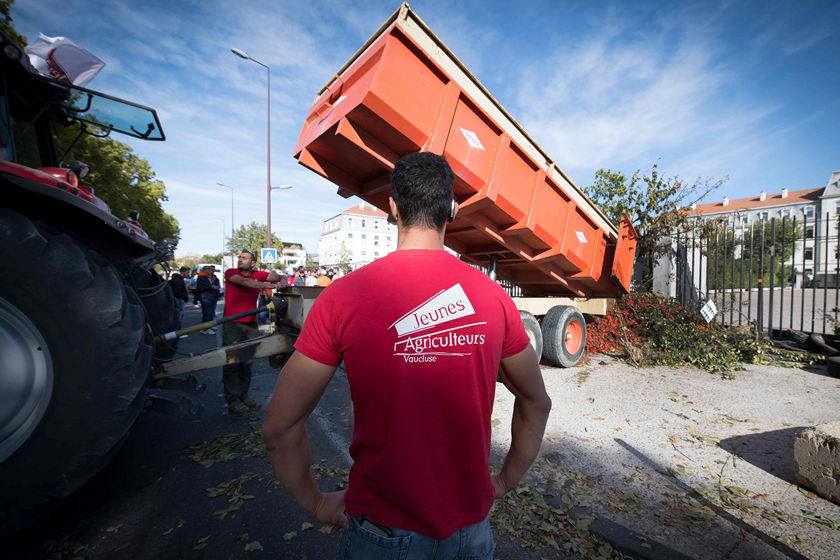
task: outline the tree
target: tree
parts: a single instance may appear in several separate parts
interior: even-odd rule
[[[244,250],[252,251],[259,257],[260,248],[266,247],[266,226],[253,221],[249,224],[243,225],[236,229],[232,241],[229,237],[227,246],[228,252],[233,252],[237,254]],[[283,249],[283,245],[279,237],[272,233],[272,247],[277,249],[279,253]]]
[[[341,241],[341,248],[339,254],[339,266],[343,269],[347,269],[350,263],[350,254],[346,247],[345,241]]]
[[[760,277],[765,288],[782,286],[790,282],[797,272],[793,265],[799,244],[805,234],[804,229],[801,223],[794,224],[792,220],[776,220],[772,221],[757,222],[747,229],[736,233],[734,229],[717,227],[713,232],[705,237],[703,254],[708,257],[707,268],[708,286],[713,289],[757,288]]]
[[[113,215],[125,219],[131,210],[140,210],[140,222],[151,239],[156,240],[166,238],[179,239],[180,230],[177,220],[163,210],[161,203],[167,200],[164,182],[157,179],[147,160],[138,156],[128,145],[111,138],[96,138],[85,133],[72,145],[80,131],[76,126],[55,126],[56,147],[60,159],[66,162],[74,160],[82,161],[90,167],[90,173],[81,182],[94,188],[96,195],[108,204]]]
[[[12,4],[14,4],[14,0],[0,0],[0,29],[18,43],[21,48],[26,47],[27,41],[25,37],[16,31],[12,23],[10,12]]]
[[[720,187],[726,180],[699,179],[692,183],[685,182],[678,177],[661,177],[658,168],[658,163],[654,163],[650,171],[644,174],[638,169],[629,180],[623,173],[600,169],[595,173],[595,184],[584,188],[585,193],[614,223],[618,223],[624,214],[628,216],[639,234],[636,259],[644,263],[646,270],[637,291],[647,291],[651,290],[653,263],[669,249],[658,241],[681,230],[689,229],[688,217],[682,209],[701,200],[712,191]]]

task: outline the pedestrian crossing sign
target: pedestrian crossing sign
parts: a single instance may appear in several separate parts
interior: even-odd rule
[[[268,263],[272,264],[277,262],[277,250],[274,248],[261,248],[261,262]]]

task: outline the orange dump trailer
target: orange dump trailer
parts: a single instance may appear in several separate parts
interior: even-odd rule
[[[582,299],[613,297],[629,290],[636,244],[636,233],[626,216],[617,229],[548,156],[410,8],[404,3],[318,93],[309,111],[293,154],[301,163],[338,185],[341,196],[356,196],[388,213],[389,175],[398,159],[409,152],[428,151],[445,155],[456,176],[454,191],[461,208],[456,220],[447,226],[445,243],[465,260],[488,268],[498,276],[520,287],[526,296],[575,297],[575,305]]]

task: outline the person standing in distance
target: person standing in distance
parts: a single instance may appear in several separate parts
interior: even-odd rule
[[[217,303],[220,296],[220,284],[219,280],[215,275],[215,268],[212,264],[203,267],[197,278],[196,289],[201,304],[202,316],[202,323],[210,322],[214,320]],[[216,334],[216,329],[211,327],[204,330],[203,333],[211,335]]]
[[[189,279],[190,268],[186,266],[181,266],[178,272],[174,272],[169,279],[169,283],[179,311],[179,320],[183,322],[185,303],[189,300],[189,296],[186,283]]]
[[[224,312],[225,317],[254,309],[261,289],[266,289],[264,282],[278,282],[282,277],[273,272],[254,270],[256,258],[253,252],[243,249],[238,258],[238,267],[225,270],[226,290]],[[257,407],[257,403],[248,393],[250,386],[252,361],[224,365],[222,377],[226,402],[230,413],[241,414]],[[257,337],[259,333],[256,315],[250,315],[222,324],[223,345],[226,346]]]
[[[263,426],[263,436],[278,480],[297,502],[320,521],[344,528],[339,557],[346,559],[395,557],[492,558],[494,543],[487,515],[494,501],[516,485],[537,456],[551,406],[534,352],[512,299],[485,275],[443,250],[446,222],[454,219],[459,207],[453,198],[453,174],[444,157],[429,153],[414,153],[400,159],[392,172],[390,208],[399,229],[397,250],[331,283],[315,301],[296,343],[296,349],[278,377]],[[343,359],[353,403],[354,427],[349,451],[353,461],[347,491],[326,493],[319,491],[311,469],[311,453],[305,422]],[[491,477],[489,466],[491,420],[497,373],[515,397],[511,446],[500,473]],[[375,294],[375,304],[359,294]]]

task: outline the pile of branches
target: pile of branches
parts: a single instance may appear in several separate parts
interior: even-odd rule
[[[676,366],[689,365],[728,376],[744,362],[753,363],[760,355],[764,346],[750,328],[726,329],[715,323],[707,323],[697,311],[680,305],[677,301],[650,293],[630,293],[619,299],[613,310],[601,317],[595,317],[587,325],[586,351],[597,353],[619,354],[632,364],[639,366],[666,365]]]

